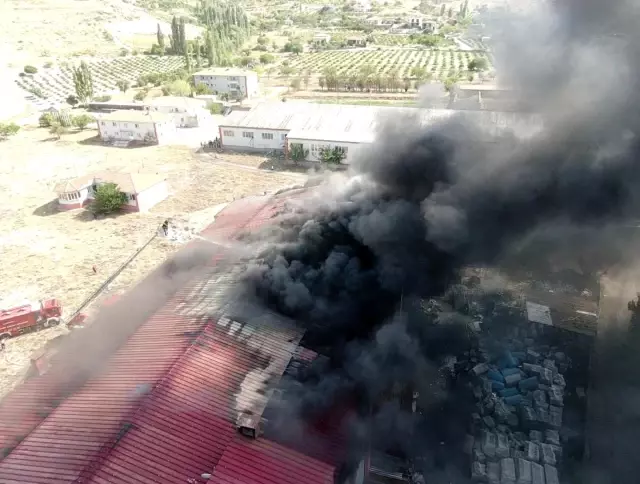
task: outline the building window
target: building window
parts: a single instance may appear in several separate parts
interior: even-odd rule
[[[269,140],[273,140],[274,136],[273,137],[273,133],[261,133],[262,139]]]
[[[130,194],[129,196],[130,200],[135,201],[136,199],[136,198],[135,194]]]
[[[223,130],[223,136],[230,137],[234,137],[235,135],[234,131],[230,130]]]
[[[254,133],[252,132],[246,132],[246,131],[242,133],[242,134],[244,138],[249,138],[253,139],[254,137]]]
[[[127,128],[128,128],[128,123],[124,123],[124,127]]]
[[[116,123],[115,123],[110,123],[113,124],[115,127]]]
[[[134,124],[135,128],[139,128],[139,124],[135,124],[135,126]]]
[[[281,140],[285,140],[287,135],[285,134],[281,134]]]
[[[103,121],[101,121],[101,125],[104,126],[105,124],[105,122]]]

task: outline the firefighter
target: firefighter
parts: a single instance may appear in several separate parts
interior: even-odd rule
[[[6,348],[5,340],[3,338],[0,342],[0,352],[4,352]]]
[[[93,273],[96,274],[97,274],[97,270],[95,265],[93,265],[92,268]]]
[[[162,229],[165,236],[169,235],[168,234],[169,222],[168,220],[165,220],[162,225]]]

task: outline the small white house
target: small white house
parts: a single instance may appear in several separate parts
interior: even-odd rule
[[[255,71],[235,68],[211,68],[193,74],[194,85],[204,84],[215,94],[227,93],[231,98],[243,99],[255,97],[259,90],[258,77]]]
[[[315,45],[324,45],[328,44],[331,40],[331,35],[327,33],[318,33],[313,36],[312,43]]]
[[[97,116],[97,124],[100,136],[104,141],[139,141],[154,144],[163,144],[170,141],[175,138],[177,132],[173,116],[165,113],[144,111],[123,110]]]
[[[94,199],[95,191],[99,185],[107,183],[115,183],[127,196],[127,202],[122,210],[134,212],[145,212],[161,201],[167,198],[168,190],[166,179],[162,176],[151,174],[135,174],[111,172],[100,172],[79,177],[57,184],[54,189],[58,197],[59,206],[60,210],[70,210],[85,207]]]
[[[153,99],[147,103],[146,107],[150,113],[162,113],[170,115],[178,128],[187,128],[203,126],[211,122],[212,118],[210,113],[206,108],[206,100],[185,97],[171,96],[162,96]]]

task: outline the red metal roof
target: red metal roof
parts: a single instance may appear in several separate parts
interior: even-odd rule
[[[109,327],[97,321],[78,337],[94,344],[83,350],[109,354],[104,368],[82,380],[84,368],[73,368],[70,358],[56,370],[29,381],[3,401],[0,410],[0,436],[6,448],[18,444],[0,463],[0,483],[104,482],[130,484],[147,482],[184,483],[214,469],[236,437],[235,421],[240,411],[261,414],[303,333],[287,320],[260,310],[241,321],[212,315],[211,310],[225,302],[227,276],[221,275],[218,269],[192,281],[141,326],[108,321]],[[333,467],[293,453],[294,459],[282,459],[279,471],[274,464],[269,468],[282,476],[294,474],[298,462],[308,459],[304,465],[332,471]],[[228,236],[250,223],[254,225],[267,220],[264,202],[252,216],[235,212],[235,222],[226,224]],[[263,439],[258,445],[265,459],[287,454],[283,446]],[[123,345],[117,339],[101,346],[99,336],[106,328],[129,340]]]
[[[221,458],[209,483],[216,484],[333,484],[335,467],[312,458],[308,457],[301,453],[276,443],[261,439],[253,440],[237,434]]]

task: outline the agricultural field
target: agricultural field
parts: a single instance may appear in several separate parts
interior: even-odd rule
[[[140,75],[154,73],[166,73],[179,70],[184,68],[184,58],[177,56],[131,56],[111,59],[99,59],[87,61],[94,83],[94,91],[96,95],[117,89],[116,83],[120,80],[126,80],[133,84]],[[52,102],[62,102],[70,95],[76,93],[72,77],[72,65],[68,63],[62,63],[59,67],[41,68],[35,75],[26,75],[17,79],[16,84],[29,93]]]
[[[475,58],[486,58],[490,69],[492,68],[491,59],[487,52],[481,51],[436,50],[418,49],[385,49],[383,50],[338,50],[304,54],[290,58],[289,62],[291,67],[301,72],[307,70],[320,75],[326,68],[334,68],[338,75],[347,75],[356,74],[363,65],[371,65],[376,73],[383,74],[395,71],[400,78],[409,77],[412,67],[423,67],[431,74],[433,79],[443,80],[466,71],[469,61]]]

